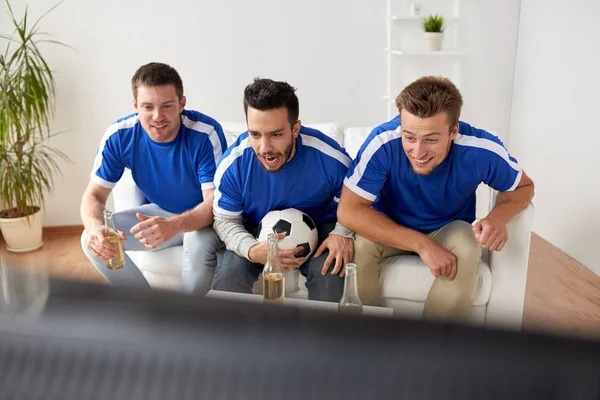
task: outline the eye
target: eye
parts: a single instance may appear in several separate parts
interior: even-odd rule
[[[425,141],[429,144],[432,144],[437,142],[439,140],[435,139],[428,139]]]
[[[274,133],[272,136],[275,138],[281,137],[283,135],[280,133]]]
[[[405,136],[405,140],[411,142],[412,142],[416,139],[412,136]]]
[[[248,134],[253,138],[258,138],[259,136],[259,134],[255,132],[250,133]]]
[[[170,105],[166,105],[162,108],[164,108],[168,109],[173,107],[173,106],[169,104]]]

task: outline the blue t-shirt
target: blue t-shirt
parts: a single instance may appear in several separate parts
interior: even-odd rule
[[[202,190],[214,188],[213,182],[217,163],[227,147],[226,140],[221,125],[213,119],[196,111],[184,110],[181,114],[181,124],[176,138],[170,142],[162,143],[153,141],[143,128],[136,113],[118,120],[107,129],[98,148],[93,169],[90,176],[93,182],[106,188],[112,189],[120,179],[125,168],[129,168],[136,184],[147,200],[168,211],[179,214],[192,209],[203,201]]]
[[[510,156],[499,138],[485,130],[477,129],[459,120],[459,133],[451,145],[448,155],[440,165],[434,169],[430,175],[422,176],[415,174],[403,149],[399,115],[392,120],[374,128],[360,149],[347,174],[344,184],[355,193],[368,200],[373,201],[372,207],[385,214],[400,225],[425,233],[441,228],[454,220],[462,220],[471,223],[475,220],[475,192],[481,181],[498,191],[513,191],[521,180],[522,171],[516,159]]]
[[[251,147],[248,132],[244,132],[226,152],[220,162],[215,175],[215,192],[214,207],[216,212],[232,216],[242,215],[242,220],[255,227],[269,211],[295,208],[307,214],[317,223],[336,221],[337,206],[346,172],[352,159],[336,141],[317,130],[301,126],[296,143],[296,152],[293,158],[277,172],[266,172]]]

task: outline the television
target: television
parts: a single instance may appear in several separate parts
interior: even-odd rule
[[[23,319],[13,312],[0,312],[0,399],[129,399],[262,399],[345,399],[600,399],[600,346],[598,342],[539,333],[495,330],[474,327],[359,315],[195,297],[157,291],[141,292],[108,286],[49,279],[49,293],[41,312]]]

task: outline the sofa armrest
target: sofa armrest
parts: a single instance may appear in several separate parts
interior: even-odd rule
[[[492,292],[487,306],[486,325],[493,328],[504,328],[520,330],[522,323],[525,294],[527,278],[532,226],[534,213],[534,206],[530,203],[527,208],[512,219],[507,226],[508,234],[508,240],[502,251],[490,253],[490,267],[492,275]]]
[[[112,195],[114,204],[115,212],[118,212],[145,204],[147,201],[144,196],[135,183],[132,177],[130,169],[125,169],[123,175],[112,191]]]

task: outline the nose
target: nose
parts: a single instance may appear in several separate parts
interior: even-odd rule
[[[160,108],[157,107],[154,112],[153,115],[153,119],[156,121],[160,121],[162,120],[164,115],[163,114],[160,109]]]
[[[419,159],[423,158],[426,155],[427,151],[421,141],[417,141],[413,149],[413,157]]]
[[[260,142],[260,147],[261,153],[268,153],[272,152],[273,148],[271,142],[272,141],[268,138],[263,136]]]

